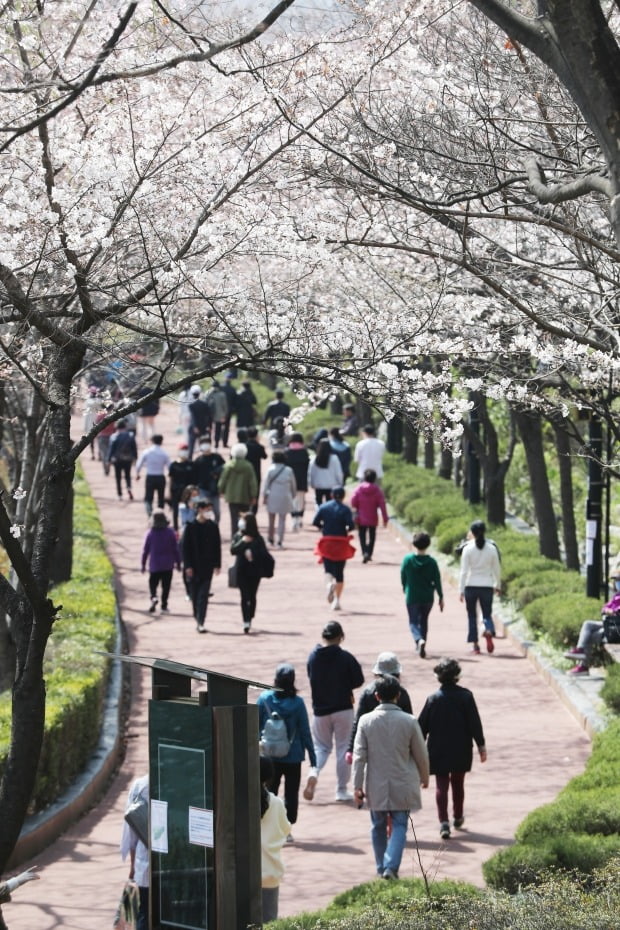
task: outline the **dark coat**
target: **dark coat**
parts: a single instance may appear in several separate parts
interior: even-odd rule
[[[209,432],[212,420],[210,408],[208,404],[203,400],[198,398],[188,405],[192,430],[199,436]]]
[[[470,771],[472,763],[472,740],[476,743],[479,749],[484,747],[484,737],[480,717],[472,692],[456,684],[445,684],[428,697],[418,720],[423,734],[427,740],[431,774],[445,774]]]
[[[204,522],[195,520],[187,524],[183,533],[182,544],[184,569],[191,568],[196,578],[206,577],[216,568],[221,568],[221,540],[218,525],[214,520],[209,519]]]

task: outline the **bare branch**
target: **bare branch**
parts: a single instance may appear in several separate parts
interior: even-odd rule
[[[609,180],[599,175],[588,175],[563,184],[548,185],[540,167],[536,159],[532,157],[527,159],[525,163],[530,189],[541,203],[559,203],[573,200],[590,193],[599,192],[610,199],[612,195],[612,187]]]

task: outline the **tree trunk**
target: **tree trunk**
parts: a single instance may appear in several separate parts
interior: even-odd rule
[[[440,462],[438,476],[448,481],[452,479],[454,463],[453,455],[450,449],[448,449],[442,446],[440,457]]]
[[[435,464],[435,449],[433,440],[430,436],[425,442],[424,447],[424,467],[428,470],[434,470]]]
[[[50,583],[57,584],[70,580],[72,573],[73,531],[73,510],[74,496],[73,487],[71,487],[68,494],[66,504],[62,512],[50,572]]]
[[[404,434],[403,457],[406,462],[414,465],[418,465],[419,439],[419,434],[418,430],[411,426],[409,422],[405,422]]]
[[[580,568],[579,552],[575,514],[572,475],[572,463],[570,437],[560,422],[552,421],[553,426],[558,460],[562,514],[562,527],[566,567],[579,572]]]
[[[560,561],[560,552],[557,529],[557,525],[544,455],[544,448],[540,414],[534,411],[520,409],[515,411],[516,423],[524,446],[539,534],[539,549],[542,556]]]

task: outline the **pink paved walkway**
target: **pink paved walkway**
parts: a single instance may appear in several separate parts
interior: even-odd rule
[[[466,783],[466,828],[446,843],[440,841],[432,788],[424,794],[424,808],[414,819],[423,864],[431,878],[451,877],[483,885],[481,864],[500,847],[510,844],[517,825],[528,811],[552,799],[569,778],[582,770],[589,753],[590,742],[561,703],[541,681],[531,665],[505,640],[498,640],[494,656],[471,657],[467,654],[465,613],[452,584],[447,584],[445,612],[432,612],[427,660],[416,658],[400,590],[398,567],[407,547],[389,531],[379,531],[375,561],[364,566],[358,558],[348,564],[342,612],[338,616],[346,631],[346,646],[361,662],[368,681],[378,651],[395,650],[403,665],[402,679],[418,712],[427,694],[434,690],[433,661],[446,653],[460,660],[463,670],[462,683],[474,691],[484,725],[490,760],[483,766],[476,761]],[[139,573],[139,557],[147,520],[141,501],[118,503],[112,477],[105,479],[100,464],[85,458],[83,463],[102,517],[112,559],[116,565],[123,614],[133,654],[168,658],[268,682],[278,661],[288,660],[296,666],[299,691],[309,705],[305,660],[331,613],[325,600],[322,570],[313,562],[314,529],[288,535],[283,552],[278,552],[275,578],[262,582],[253,634],[243,636],[237,591],[227,590],[224,572],[216,581],[207,619],[208,636],[197,635],[179,576],[174,577],[170,616],[148,615],[147,578]],[[130,781],[146,768],[148,672],[134,669],[132,711],[125,763],[101,803],[36,860],[42,869],[42,880],[19,891],[4,912],[12,930],[108,930],[127,870],[119,860],[118,845],[126,793]],[[280,893],[281,917],[322,907],[338,892],[374,877],[368,813],[334,801],[334,765],[331,759],[325,768],[313,803],[301,801],[294,845],[284,848],[286,873]],[[170,452],[177,448],[176,410],[170,403],[158,420]],[[401,871],[403,876],[421,876],[416,853],[409,843]],[[226,509],[221,523],[225,541],[230,536]]]

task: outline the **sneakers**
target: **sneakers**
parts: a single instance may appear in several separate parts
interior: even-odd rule
[[[162,606],[161,609],[161,613],[166,613],[166,614],[170,613],[170,609],[166,606]]]
[[[486,641],[486,647],[488,654],[493,653],[494,649],[493,634],[487,630],[483,634]]]
[[[477,644],[476,643],[470,651],[470,654],[479,656],[481,654],[481,650]]]
[[[442,839],[446,839],[450,838],[450,827],[449,822],[441,822],[440,827],[440,836]]]
[[[463,826],[465,818],[462,816],[457,818],[455,817],[453,821],[453,824],[456,829],[460,829]]]
[[[564,657],[576,661],[585,659],[586,657],[584,650],[578,647],[574,647],[564,653]]]
[[[589,668],[585,664],[579,663],[568,672],[569,675],[574,676],[589,675]]]
[[[249,621],[247,621],[243,623],[243,628],[244,634],[248,634],[250,630],[251,625]]]
[[[332,578],[330,582],[328,582],[327,589],[327,600],[330,604],[334,601],[335,593],[336,581]]]
[[[363,556],[363,563],[365,564],[370,560],[370,556],[366,553],[364,553]]]
[[[337,611],[341,610],[340,600],[336,597],[333,602],[332,605],[332,610]]]
[[[294,843],[294,838],[292,834],[293,833],[289,833],[286,838],[286,842],[287,844],[291,844]]]
[[[420,658],[423,659],[426,657],[426,650],[425,648],[426,644],[425,639],[420,639],[418,642],[418,647]]]
[[[392,870],[388,868],[389,869],[385,869],[381,875],[381,878],[387,880],[398,880],[398,874]]]
[[[129,500],[133,500],[133,494],[130,488],[127,488],[127,493]]]
[[[313,799],[317,782],[317,778],[315,774],[310,774],[307,779],[306,785],[303,794],[304,798],[308,801],[312,801]]]
[[[196,627],[197,632],[201,634],[205,634],[207,633],[207,629],[203,625],[197,624]]]
[[[354,795],[349,791],[345,788],[346,789],[337,789],[335,797],[336,801],[341,802],[348,802],[354,800]]]
[[[148,610],[149,613],[154,613],[156,609],[158,603],[158,599],[154,597],[152,597],[150,606]]]

